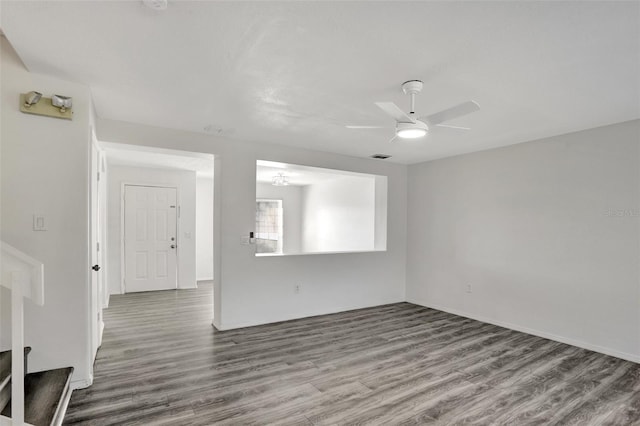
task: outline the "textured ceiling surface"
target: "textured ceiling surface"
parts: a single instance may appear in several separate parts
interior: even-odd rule
[[[640,2],[400,2],[242,2],[170,1],[166,11],[153,11],[137,1],[46,2],[2,2],[1,27],[29,70],[90,85],[99,117],[220,135],[233,139],[282,144],[362,157],[377,153],[393,154],[391,161],[410,163],[496,147],[633,119],[640,118]],[[424,80],[424,90],[417,98],[417,113],[430,114],[467,100],[476,100],[483,109],[449,124],[471,127],[470,131],[434,128],[425,139],[390,142],[394,123],[375,106],[374,101],[392,101],[408,109],[408,100],[399,88],[406,79]],[[347,130],[345,124],[390,126],[387,130]]]

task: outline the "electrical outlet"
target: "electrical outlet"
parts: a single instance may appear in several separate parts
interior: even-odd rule
[[[295,284],[294,287],[294,292],[295,294],[299,294],[300,293],[301,285],[299,284]]]
[[[472,293],[472,286],[471,284],[467,284],[466,287],[466,292],[468,293]]]

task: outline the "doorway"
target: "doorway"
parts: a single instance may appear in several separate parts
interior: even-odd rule
[[[123,188],[124,193],[123,220],[123,243],[124,287],[126,293],[148,291],[177,289],[177,219],[178,215],[177,192],[176,187],[168,187],[133,185],[126,184]]]
[[[90,336],[88,370],[92,372],[98,349],[101,345],[102,330],[110,328],[109,319],[113,312],[109,302],[123,299],[138,301],[142,298],[175,294],[164,290],[158,294],[141,292],[171,288],[181,294],[197,293],[208,300],[209,315],[214,318],[214,290],[213,279],[214,271],[214,251],[213,228],[219,225],[219,212],[214,222],[214,158],[212,154],[165,149],[99,141],[92,130],[92,155],[89,159],[91,172],[91,239],[90,244],[91,266],[100,266],[90,281],[91,289],[88,302],[90,318],[87,328]],[[132,232],[131,247],[125,247],[125,225],[131,225]],[[201,180],[205,181],[200,196],[196,194],[197,183]],[[134,206],[129,218],[125,219],[125,205]],[[196,265],[200,267],[202,274],[196,275]],[[140,222],[146,222],[146,226],[136,226]],[[128,256],[130,264],[124,265]]]

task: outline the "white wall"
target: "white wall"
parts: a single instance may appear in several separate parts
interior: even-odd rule
[[[213,248],[214,244],[213,239],[213,207],[214,185],[212,177],[202,177],[198,176],[196,180],[196,276],[197,280],[213,280],[213,271],[214,257]]]
[[[283,254],[297,254],[301,252],[302,216],[302,186],[276,186],[266,183],[256,183],[256,198],[273,199],[282,200],[283,212]]]
[[[123,166],[110,164],[108,175],[108,274],[110,294],[121,294],[121,227],[122,183],[163,185],[177,187],[180,212],[177,241],[178,249],[178,288],[194,288],[196,284],[196,173],[192,171],[184,171]]]
[[[27,303],[25,307],[25,340],[33,349],[29,357],[30,371],[69,366],[74,366],[73,386],[85,384],[90,380],[88,330],[89,275],[90,271],[89,248],[89,218],[90,92],[88,87],[28,72],[4,37],[0,37],[1,43],[1,175],[1,239],[45,263],[45,305],[40,307]],[[24,114],[19,111],[19,94],[36,89],[48,98],[54,93],[73,96],[73,121]],[[45,214],[48,231],[32,231],[32,217],[34,213]],[[2,323],[7,325],[9,312],[2,310]]]
[[[375,176],[375,230],[374,245],[376,250],[385,250],[387,242],[387,222],[388,200],[388,187],[387,178],[384,176]]]
[[[196,133],[165,129],[114,121],[100,120],[98,126],[98,139],[103,140],[215,154],[214,234],[215,238],[214,256],[216,263],[214,269],[214,324],[221,330],[402,301],[405,299],[406,199],[406,166],[378,161],[262,143],[247,143]],[[256,164],[258,159],[388,176],[389,200],[387,250],[378,252],[265,257],[255,257],[254,246],[241,245],[241,238],[255,228]],[[294,293],[295,283],[302,286],[299,294]]]
[[[407,299],[412,302],[522,330],[640,362],[640,252],[639,247],[640,225],[640,121],[633,121],[512,146],[414,165],[409,167],[408,248]],[[467,284],[472,284],[472,293],[465,292]]]
[[[367,178],[351,176],[342,176],[334,179],[304,187],[302,201],[303,209],[303,222],[302,245],[303,252],[342,251],[375,250],[375,216],[376,204],[375,177]]]

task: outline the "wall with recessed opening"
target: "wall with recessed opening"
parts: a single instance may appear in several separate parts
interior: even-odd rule
[[[218,329],[230,329],[403,301],[405,297],[406,203],[406,166],[387,162],[295,148],[273,144],[243,142],[204,134],[159,128],[109,120],[101,120],[98,125],[99,140],[215,154],[214,239],[214,323]],[[256,257],[254,245],[244,245],[243,241],[255,227],[256,179],[256,163],[259,159],[378,175],[387,177],[388,201],[386,243],[386,250],[367,252],[290,256]],[[294,291],[295,286],[300,286],[299,294]]]

